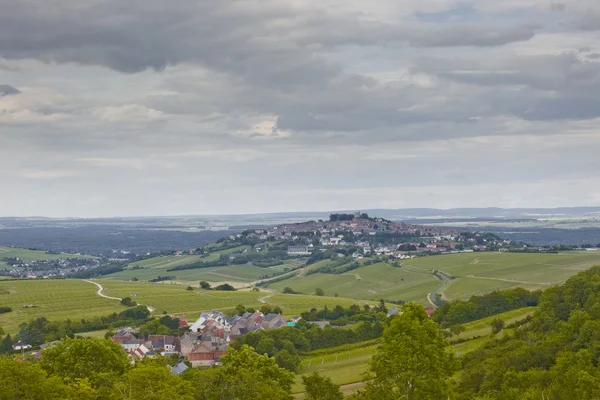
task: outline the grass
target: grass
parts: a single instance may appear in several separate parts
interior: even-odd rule
[[[333,364],[328,364],[312,366],[301,370],[296,374],[296,380],[292,387],[292,393],[300,393],[304,391],[304,388],[302,384],[302,376],[316,371],[323,376],[329,377],[336,385],[343,385],[362,381],[364,374],[368,368],[371,355],[343,361]]]
[[[482,294],[498,289],[505,289],[517,287],[522,287],[530,289],[542,289],[562,283],[571,276],[594,265],[600,264],[600,253],[568,253],[550,254],[504,253],[482,252],[480,253],[467,253],[417,258],[405,262],[406,265],[426,270],[439,270],[456,277],[443,292],[448,299],[464,299],[476,294]]]
[[[384,263],[378,263],[347,272],[341,275],[324,274],[320,273],[295,277],[269,285],[269,287],[281,291],[288,286],[296,291],[304,293],[314,293],[316,288],[322,288],[328,296],[336,293],[340,296],[357,299],[377,300],[381,298],[392,300],[417,301],[425,304],[427,293],[432,292],[441,282],[431,274],[409,271],[403,268],[396,268]]]
[[[34,318],[43,316],[50,320],[78,319],[106,315],[116,311],[123,311],[124,307],[116,301],[103,298],[96,294],[97,288],[92,284],[79,280],[12,280],[8,281],[0,281],[0,304],[11,307],[14,311],[4,314],[0,314],[0,326],[7,332],[12,334],[17,332],[20,324]],[[24,308],[24,305],[33,305],[35,308]]]
[[[216,261],[222,255],[245,250],[250,246],[240,246],[235,248],[213,252],[207,255],[201,255],[163,256],[150,258],[132,263],[123,271],[105,276],[103,278],[128,281],[135,277],[139,280],[146,281],[153,279],[159,276],[174,276],[175,280],[192,284],[196,284],[202,280],[213,283],[225,281],[247,283],[257,280],[262,276],[269,275],[282,270],[286,267],[293,268],[292,262],[272,269],[256,267],[250,264],[224,267],[215,267],[177,271],[168,271],[168,269],[183,265],[194,263],[199,261],[204,262]]]

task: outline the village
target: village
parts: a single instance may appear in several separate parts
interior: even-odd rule
[[[119,343],[128,354],[135,360],[158,355],[170,357],[174,356],[180,358],[188,362],[181,362],[172,369],[174,373],[179,374],[188,369],[188,365],[195,367],[208,367],[219,363],[221,358],[227,351],[227,346],[238,338],[248,333],[263,330],[270,330],[288,326],[292,327],[300,320],[299,316],[287,320],[280,314],[269,313],[265,315],[260,311],[248,312],[230,317],[221,312],[214,311],[202,312],[197,320],[190,325],[184,315],[180,318],[171,315],[172,319],[177,319],[181,329],[189,328],[188,332],[179,337],[170,335],[148,335],[144,338],[135,328],[122,328],[111,337],[112,341]]]

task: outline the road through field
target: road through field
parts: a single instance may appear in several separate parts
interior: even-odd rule
[[[98,288],[97,295],[98,295],[104,298],[121,301],[123,299],[116,297],[108,296],[103,293],[104,289],[104,287],[100,284],[96,282],[88,280],[83,280],[86,282],[96,285]],[[151,306],[145,305],[149,312],[154,312],[155,308]],[[137,304],[140,305],[145,306],[142,304]]]
[[[88,280],[83,280],[86,282],[96,285],[98,288],[97,295],[109,299],[121,301],[122,299],[120,298],[108,296],[103,293],[104,289],[104,287],[100,284],[99,283]]]

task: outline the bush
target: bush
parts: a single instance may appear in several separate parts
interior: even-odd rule
[[[128,307],[133,307],[137,305],[138,304],[129,297],[126,297],[122,299],[120,303],[125,306]]]
[[[324,290],[320,288],[316,288],[315,290],[315,294],[318,296],[324,296],[325,294]]]
[[[200,288],[205,290],[209,290],[211,289],[211,285],[207,282],[205,281],[201,281],[200,284]]]
[[[7,313],[12,311],[12,308],[7,306],[4,306],[0,307],[0,314],[5,313]]]
[[[494,318],[490,323],[493,333],[496,334],[500,332],[504,327],[505,324],[504,321],[498,318]]]
[[[220,286],[215,287],[215,290],[228,291],[235,291],[236,289],[232,286],[226,283],[227,284],[218,285]]]

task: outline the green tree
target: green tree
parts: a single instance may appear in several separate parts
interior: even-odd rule
[[[195,289],[191,286],[189,286],[185,289],[188,291],[192,291]]]
[[[302,376],[302,382],[305,388],[306,400],[343,400],[344,398],[343,394],[338,386],[333,383],[330,378],[321,376],[318,372],[315,371],[309,375]]]
[[[325,293],[323,289],[319,288],[316,288],[315,290],[315,294],[318,296],[324,296]]]
[[[61,400],[65,399],[74,400],[78,399],[87,400],[91,400],[96,399],[95,391],[89,386],[86,380],[80,380],[67,385],[58,377],[48,377],[46,372],[41,368],[40,364],[29,362],[22,362],[10,357],[0,357],[0,399],[4,400],[15,399],[52,400]]]
[[[0,354],[4,354],[12,352],[12,339],[10,334],[8,334],[2,341],[0,344]]]
[[[193,388],[190,382],[184,380],[172,374],[168,367],[159,363],[138,363],[135,367],[130,370],[117,381],[112,387],[111,398],[115,400],[170,400],[174,399],[189,400],[194,400]]]
[[[403,313],[394,317],[384,332],[382,342],[372,360],[370,371],[373,380],[366,385],[366,398],[381,400],[393,399],[420,400],[435,400],[448,398],[451,390],[449,379],[457,368],[457,364],[453,354],[447,351],[447,343],[440,333],[438,325],[429,319],[423,307],[413,303],[403,306]]]
[[[283,293],[288,294],[295,294],[295,291],[290,287],[285,287],[283,291]]]
[[[87,339],[67,339],[43,350],[40,365],[50,375],[58,376],[69,382],[86,379],[91,383],[92,387],[107,386],[107,383],[123,375],[131,366],[127,355],[119,344],[106,339],[93,338]]]
[[[207,282],[205,281],[201,281],[199,284],[201,289],[208,290],[212,289],[211,288],[211,285]]]
[[[503,329],[505,324],[503,320],[499,318],[495,318],[490,322],[490,326],[491,324],[493,334],[497,334],[498,333]]]
[[[222,367],[202,371],[195,369],[187,371],[182,377],[191,382],[194,389],[195,398],[202,400],[219,400],[224,399],[247,400],[261,399],[278,400],[289,400],[291,391],[291,386],[294,380],[294,374],[279,367],[273,358],[258,354],[248,346],[244,345],[238,350],[231,348],[222,359]]]
[[[275,354],[275,359],[278,365],[283,368],[287,370],[292,372],[296,370],[300,364],[300,360],[298,356],[295,352],[291,354],[287,349],[283,349]]]
[[[235,309],[236,310],[236,314],[240,316],[243,315],[246,311],[246,307],[244,305],[240,304],[238,304]]]
[[[119,302],[123,305],[127,307],[132,307],[137,306],[137,303],[134,301],[129,297],[125,297]]]
[[[148,322],[139,327],[139,331],[143,336],[154,335],[168,335],[171,333],[171,329],[163,324],[160,320],[156,319]],[[171,318],[167,316],[166,318]]]

